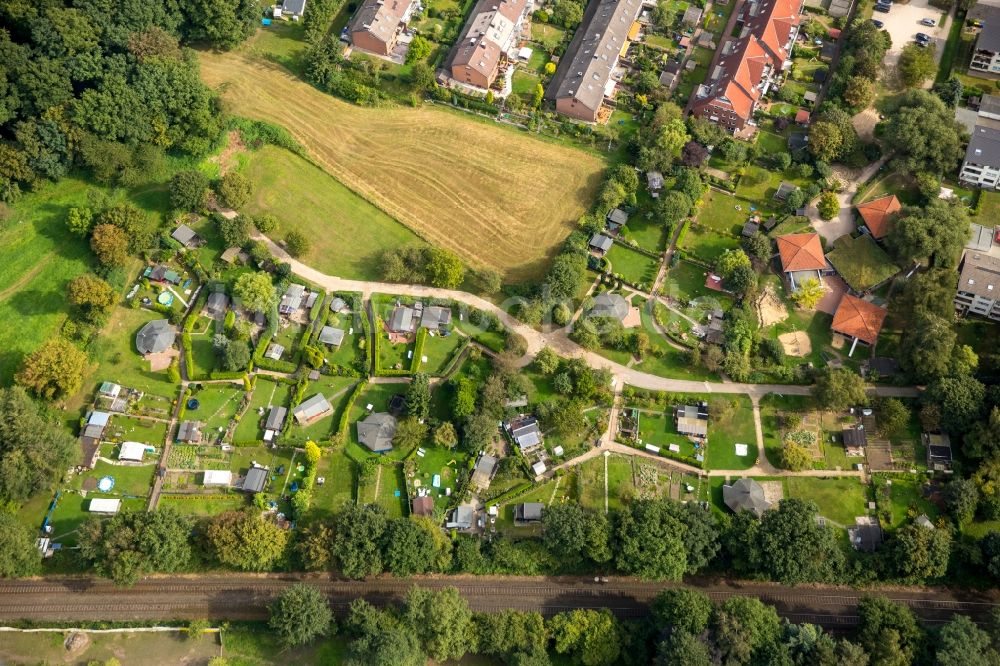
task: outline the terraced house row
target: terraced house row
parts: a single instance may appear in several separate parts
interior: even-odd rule
[[[582,21],[558,66],[557,70],[546,91],[546,98],[555,101],[557,111],[569,117],[588,122],[598,121],[605,100],[613,98],[619,81],[624,72],[619,69],[619,61],[627,52],[630,40],[634,35],[633,26],[643,6],[641,0],[591,0]]]
[[[738,16],[739,36],[730,38],[721,44],[707,81],[694,90],[690,113],[726,128],[730,132],[739,134],[753,126],[753,116],[759,102],[773,83],[776,76],[791,66],[790,56],[799,30],[803,0],[751,0],[743,5]]]

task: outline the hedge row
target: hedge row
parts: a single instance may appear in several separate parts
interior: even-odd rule
[[[424,349],[428,335],[428,331],[425,327],[420,327],[417,332],[413,352],[413,357],[411,361],[410,373],[414,374],[419,370],[421,363],[423,349]]]
[[[337,429],[336,434],[337,439],[342,443],[346,443],[347,439],[347,432],[349,425],[349,418],[353,407],[357,399],[368,386],[368,380],[364,379],[357,384],[351,393],[343,409]]]
[[[702,469],[704,468],[704,463],[700,462],[693,458],[672,452],[667,449],[661,449],[660,452],[654,455],[670,459]],[[636,449],[644,451],[649,451],[643,446],[639,446],[634,442],[615,438],[618,442]]]
[[[658,260],[662,258],[661,254],[653,252],[645,248],[641,247],[638,243],[620,238],[615,238],[614,242],[653,259]]]

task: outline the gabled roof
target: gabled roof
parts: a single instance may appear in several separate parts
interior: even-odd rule
[[[360,6],[350,23],[350,32],[368,32],[384,43],[388,43],[394,35],[403,17],[410,9],[412,2],[405,0],[365,0]]]
[[[333,409],[322,393],[318,393],[301,403],[293,409],[293,415],[301,424],[309,423],[328,414],[332,413]]]
[[[198,238],[197,234],[195,231],[185,224],[181,224],[171,233],[171,237],[186,246]]]
[[[266,467],[252,466],[248,471],[241,485],[242,490],[255,493],[263,491],[268,479],[268,470]]]
[[[516,32],[518,20],[525,10],[526,0],[479,0],[467,22],[464,35],[457,43],[452,53],[449,68],[460,67],[469,67],[487,77],[493,75],[497,68],[504,49],[509,48]]]
[[[820,238],[817,233],[799,233],[779,236],[776,240],[783,270],[787,272],[810,270],[823,270],[827,268],[827,262],[824,256]]]
[[[1000,292],[1000,258],[971,251],[966,253],[961,264],[961,271],[958,286],[958,291],[969,293],[989,299],[997,299]]]
[[[364,420],[357,423],[358,440],[373,452],[381,453],[392,449],[392,439],[396,431],[397,423],[395,417],[388,413],[382,412],[369,414]]]
[[[439,328],[440,326],[450,324],[452,317],[452,313],[450,307],[434,306],[428,306],[423,309],[420,321],[420,326],[424,328]]]
[[[589,242],[589,246],[605,252],[611,248],[613,244],[613,239],[598,233],[591,238]]]
[[[331,345],[338,346],[342,343],[345,335],[345,331],[339,328],[328,326],[324,326],[321,331],[319,337],[320,342]]]
[[[889,223],[893,215],[901,211],[901,203],[894,194],[889,194],[873,200],[856,205],[856,209],[870,231],[872,236],[877,239],[883,238],[888,232]]]
[[[206,308],[210,311],[218,313],[224,312],[228,308],[229,302],[228,296],[223,292],[214,292],[209,295],[206,304]]]
[[[201,437],[200,429],[201,425],[198,421],[183,421],[179,426],[176,437],[177,441],[190,442],[200,441]]]
[[[584,16],[559,64],[557,71],[546,90],[546,97],[550,99],[575,99],[591,110],[599,109],[604,99],[605,89],[620,55],[627,42],[628,34],[642,7],[640,0],[591,0],[587,6]]]
[[[869,344],[874,344],[882,327],[887,314],[887,310],[874,304],[844,293],[834,315],[833,322],[831,327],[833,331],[858,339]]]
[[[409,332],[413,330],[413,318],[415,312],[413,308],[404,305],[395,307],[391,315],[388,327],[391,331],[398,332]]]
[[[412,514],[420,516],[432,516],[433,514],[434,505],[432,497],[424,495],[426,496],[418,496],[412,500]]]
[[[306,0],[284,0],[282,7],[283,12],[298,15],[303,15],[306,4]]]
[[[265,430],[279,430],[283,427],[286,415],[287,415],[287,408],[280,406],[272,406],[269,412],[265,424]]]
[[[765,500],[763,488],[753,479],[743,478],[730,485],[723,485],[723,496],[724,502],[732,511],[737,512],[744,510],[749,511],[758,517],[762,516],[764,512],[770,508],[771,504]]]

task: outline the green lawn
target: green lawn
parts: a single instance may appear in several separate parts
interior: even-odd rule
[[[329,365],[333,366],[354,367],[359,359],[364,358],[364,353],[358,348],[363,332],[360,320],[353,314],[338,314],[330,313],[325,325],[335,328],[341,328],[344,332],[343,342],[335,348],[324,345],[325,349],[324,357]]]
[[[563,29],[553,25],[543,23],[539,21],[534,21],[531,25],[531,39],[542,44],[547,51],[551,52],[562,43],[567,32]]]
[[[82,392],[78,400],[89,397],[96,385],[104,381],[112,381],[134,389],[171,399],[177,398],[178,387],[168,380],[167,371],[151,372],[149,362],[139,355],[134,346],[135,335],[144,324],[151,320],[163,318],[161,314],[142,309],[116,308],[108,324],[94,341],[91,347],[91,356],[97,364],[97,370],[85,378]]]
[[[656,412],[639,410],[639,437],[641,441],[637,443],[639,448],[644,448],[647,444],[659,447],[664,457],[681,456],[690,459],[691,464],[702,464],[695,460],[695,456],[703,451],[697,448],[687,437],[677,434],[673,417],[669,410],[665,412]],[[679,447],[679,452],[670,452],[669,447],[672,443]]]
[[[167,423],[132,416],[114,415],[104,435],[105,439],[116,441],[137,441],[153,445],[159,449],[165,440],[167,427]]]
[[[73,493],[63,493],[52,516],[51,523],[53,530],[51,536],[53,541],[62,543],[64,547],[71,547],[76,545],[76,532],[85,521],[98,515],[89,512],[90,499],[114,497],[113,496],[96,493],[91,493],[85,498]],[[124,499],[120,511],[144,511],[146,503],[145,497],[144,498]],[[152,466],[146,468],[152,475]]]
[[[286,150],[270,146],[266,146],[251,154],[244,171],[253,184],[254,197],[244,210],[250,214],[272,213],[278,218],[278,229],[270,235],[278,240],[294,228],[310,238],[312,247],[301,259],[321,271],[342,277],[368,280],[381,278],[377,256],[383,250],[423,243],[415,234],[344,186],[316,166]]]
[[[86,193],[91,184],[79,178],[65,177],[57,183],[43,183],[37,192],[28,193],[8,209],[9,216],[0,222],[0,317],[9,324],[0,328],[0,382],[8,384],[21,363],[22,358],[59,330],[66,315],[66,286],[71,279],[87,271],[94,263],[87,242],[69,233],[64,224],[69,207],[87,205]]]
[[[416,468],[416,475],[411,482],[419,482],[419,487],[427,489],[435,503],[436,508],[443,510],[449,501],[445,489],[450,488],[453,493],[457,491],[457,484],[458,470],[465,469],[469,455],[459,450],[453,450],[435,446],[424,446],[425,456],[417,456],[413,458]],[[435,474],[439,476],[439,486],[435,488],[433,482]]]
[[[342,505],[353,501],[354,497],[357,472],[355,463],[342,450],[324,451],[318,467],[317,477],[324,477],[323,485],[314,486],[311,514],[318,517],[329,517]]]
[[[193,392],[191,397],[200,401],[197,410],[186,410],[185,418],[199,420],[204,424],[203,431],[215,431],[220,428],[225,430],[237,412],[244,395],[243,389],[235,385],[225,385],[212,384],[204,386],[202,390]]]
[[[664,337],[653,327],[650,316],[645,307],[640,308],[643,328],[649,333],[651,347],[657,352],[648,354],[642,361],[633,366],[641,371],[665,377],[701,380],[717,380],[717,377],[700,366],[692,366],[688,354],[669,345]]]
[[[918,205],[921,200],[921,196],[913,178],[906,174],[896,173],[890,173],[874,183],[856,202],[860,203],[876,199],[887,194],[895,194],[903,205]]]
[[[213,495],[208,497],[200,497],[163,494],[157,508],[170,507],[181,513],[198,517],[212,516],[227,511],[240,509],[247,504],[248,496],[237,491],[226,494]]]
[[[706,297],[714,299],[719,302],[728,304],[729,300],[725,294],[708,288],[705,284],[707,270],[695,264],[685,261],[680,261],[668,271],[665,281],[664,293],[682,301],[689,301],[696,298]]]
[[[456,352],[463,342],[464,338],[453,332],[445,337],[438,335],[428,336],[424,345],[422,356],[427,358],[427,362],[422,362],[418,369],[433,376],[441,376],[452,360]]]
[[[899,271],[898,267],[892,263],[890,258],[869,235],[863,235],[854,240],[846,234],[835,241],[835,248],[826,255],[828,260],[851,288],[857,291],[865,291],[883,282]]]
[[[87,478],[96,481],[106,476],[111,476],[114,480],[114,487],[107,493],[98,493],[103,496],[124,498],[131,497],[146,498],[153,480],[155,456],[149,455],[150,463],[139,466],[112,465],[99,460],[94,468],[74,477],[67,487],[78,491],[84,488]]]
[[[239,442],[261,440],[263,436],[263,430],[262,425],[271,406],[287,406],[292,387],[286,384],[268,380],[263,377],[257,377],[250,404],[235,430],[233,440]]]
[[[888,504],[891,517],[887,525],[884,520],[882,525],[894,528],[898,527],[922,514],[926,514],[931,520],[935,520],[938,514],[937,506],[923,497],[922,492],[923,480],[920,476],[905,474],[875,474],[873,480],[876,490],[876,501],[879,505],[880,515],[884,515],[885,507],[883,496],[886,491],[880,490],[887,487],[889,499]]]
[[[726,250],[739,248],[739,241],[730,235],[723,235],[707,227],[700,225],[692,225],[688,230],[683,242],[683,248],[696,258],[712,265]]]
[[[855,517],[867,515],[866,504],[868,500],[868,486],[861,483],[858,478],[834,478],[788,477],[785,482],[786,496],[815,502],[819,508],[821,515],[843,526],[853,526]]]
[[[762,214],[769,214],[783,207],[784,203],[774,199],[774,195],[782,182],[788,182],[801,188],[807,187],[811,181],[800,177],[793,166],[782,173],[757,165],[750,165],[746,169],[743,177],[736,191],[737,197],[748,201],[757,207]],[[787,151],[786,147],[781,151]]]
[[[605,255],[611,265],[611,271],[622,276],[628,282],[639,285],[650,285],[655,279],[659,264],[656,260],[620,244],[615,244]]]
[[[513,75],[512,80],[512,92],[516,94],[525,95],[533,95],[540,80],[538,76],[524,69],[517,69]]]
[[[645,214],[636,213],[631,216],[623,234],[625,238],[635,241],[639,246],[649,251],[658,253],[663,252],[668,241],[667,234],[667,229],[657,216],[653,215],[647,218]]]
[[[768,131],[760,131],[757,137],[757,145],[764,155],[770,155],[778,153],[787,152],[787,141],[785,137]]]
[[[745,469],[754,465],[758,454],[751,402],[748,396],[743,395],[723,396],[697,395],[683,394],[688,404],[697,400],[708,400],[709,406],[708,442],[706,461],[708,469]],[[725,419],[713,418],[713,401],[726,401],[737,405]],[[736,456],[735,443],[748,444],[748,452],[746,456]]]
[[[714,190],[709,190],[703,198],[703,202],[698,214],[697,224],[719,232],[739,235],[745,222],[749,219],[751,212],[750,208],[753,204],[750,201]]]
[[[978,218],[992,221],[1000,219],[1000,193],[983,190],[980,194],[983,200],[982,206]]]
[[[288,432],[288,441],[301,442],[311,440],[321,443],[325,442],[334,434],[339,422],[341,412],[349,396],[350,389],[358,380],[352,377],[324,376],[319,380],[310,384],[304,395],[304,400],[320,393],[325,396],[333,408],[332,414],[304,427],[294,423]],[[289,418],[293,418],[290,409]]]
[[[651,47],[658,48],[663,50],[672,51],[678,47],[675,41],[669,37],[656,34],[650,34],[645,37],[645,43]]]

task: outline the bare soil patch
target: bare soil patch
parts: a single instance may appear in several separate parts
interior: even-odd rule
[[[782,345],[786,355],[796,357],[801,357],[809,355],[812,351],[810,337],[803,331],[794,331],[789,333],[781,334],[778,338]]]
[[[768,285],[758,303],[758,312],[762,328],[781,322],[789,316],[787,308],[771,287]]]

